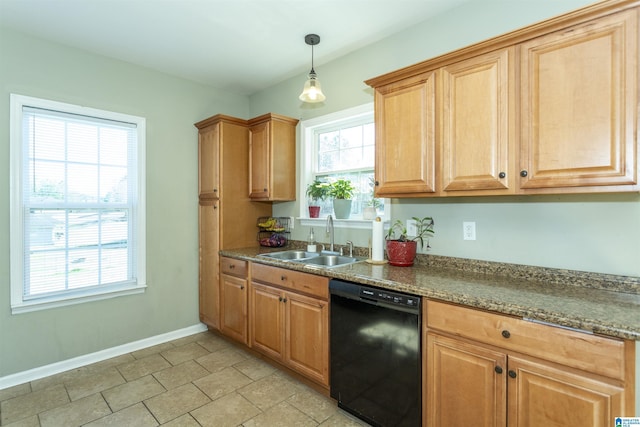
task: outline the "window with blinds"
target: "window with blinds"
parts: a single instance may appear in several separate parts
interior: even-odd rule
[[[16,311],[51,305],[56,306],[141,290],[144,286],[144,134],[145,122],[142,118],[16,95],[12,95],[11,164],[12,185],[11,250],[12,262],[12,308]]]

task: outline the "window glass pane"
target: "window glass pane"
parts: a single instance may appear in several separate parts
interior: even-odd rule
[[[135,126],[103,119],[25,106],[23,113],[23,143],[28,145],[28,157],[24,163],[24,182],[29,186],[23,190],[26,216],[23,220],[25,240],[23,296],[27,299],[85,288],[97,287],[135,280],[136,259],[134,255],[133,228],[130,220],[135,201],[130,198],[131,179],[135,177],[137,138]]]
[[[350,180],[356,189],[352,205],[352,218],[362,215],[363,207],[375,204],[381,212],[384,208],[382,199],[373,201],[373,190],[375,151],[375,126],[373,120],[373,114],[360,114],[356,116],[332,121],[326,125],[317,125],[313,133],[315,152],[315,168],[312,172],[311,179],[318,179],[330,182],[341,178]],[[321,207],[321,217],[333,213],[332,200],[328,199],[318,203]]]

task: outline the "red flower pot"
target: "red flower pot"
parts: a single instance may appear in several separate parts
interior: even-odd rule
[[[411,266],[413,265],[417,250],[417,241],[407,241],[387,240],[386,245],[387,255],[390,265],[397,266]]]
[[[309,217],[312,218],[318,218],[320,213],[321,207],[319,206],[310,206],[308,207],[309,211]]]

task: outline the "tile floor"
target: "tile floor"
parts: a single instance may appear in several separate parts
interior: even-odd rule
[[[99,426],[229,426],[257,427],[264,426],[364,426],[368,425],[339,410],[333,401],[267,363],[213,333],[204,332],[76,369],[6,389],[0,390],[0,426],[38,426],[46,427]]]

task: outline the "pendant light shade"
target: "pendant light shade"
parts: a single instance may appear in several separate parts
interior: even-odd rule
[[[320,83],[315,72],[313,65],[313,46],[319,44],[320,40],[319,36],[315,34],[309,34],[305,36],[305,43],[312,46],[312,63],[311,70],[308,76],[308,80],[305,82],[303,90],[299,97],[301,101],[309,103],[315,103],[324,101],[326,97],[322,92]]]

